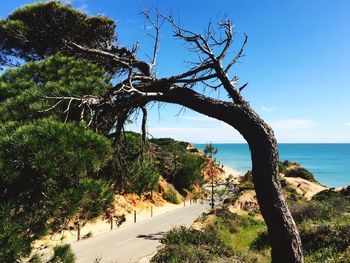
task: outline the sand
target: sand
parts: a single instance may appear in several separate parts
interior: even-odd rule
[[[70,244],[77,241],[77,230],[71,231],[66,230],[62,233],[51,235],[46,236],[41,239],[34,242],[33,247],[33,253],[45,255],[50,252],[51,248],[55,246],[55,245]],[[94,236],[113,230],[110,229],[110,222],[101,217],[92,222],[88,222],[85,226],[81,228],[81,239],[90,232],[93,237]],[[119,227],[121,228],[126,225],[134,223],[134,211],[136,211],[137,222],[144,220],[151,217],[151,206],[145,206],[147,207],[139,208],[135,207],[133,211],[125,214],[127,220]],[[166,202],[159,206],[153,206],[153,217],[181,207],[183,206],[183,203],[177,205]],[[114,230],[118,227],[114,225]]]
[[[308,181],[302,178],[296,177],[284,177],[288,185],[295,189],[297,192],[299,194],[306,198],[308,200],[309,200],[316,194],[324,190],[328,189],[328,188],[317,183]]]

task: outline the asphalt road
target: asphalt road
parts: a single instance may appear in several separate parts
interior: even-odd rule
[[[159,240],[163,234],[175,226],[185,225],[190,226],[196,218],[209,209],[209,205],[197,203],[192,205],[188,204],[184,207],[178,208],[151,218],[140,221],[134,224],[125,225],[112,231],[98,235],[89,239],[79,241],[72,244],[72,248],[77,258],[77,263],[92,263],[97,258],[101,258],[101,263],[134,263],[147,256],[152,255],[160,244]]]

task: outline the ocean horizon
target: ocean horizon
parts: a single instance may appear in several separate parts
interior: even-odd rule
[[[287,160],[299,163],[305,168],[314,174],[316,180],[317,180],[323,185],[330,187],[338,187],[350,185],[350,143],[278,143],[279,155],[281,161]],[[219,150],[215,157],[220,163],[233,169],[242,175],[251,169],[251,160],[249,146],[245,143],[212,143]],[[201,150],[204,150],[206,144],[194,144],[195,147]]]

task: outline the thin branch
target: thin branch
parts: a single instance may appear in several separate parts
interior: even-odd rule
[[[248,87],[246,86],[250,83],[248,82],[247,82],[238,89],[240,93],[245,87]]]
[[[38,112],[42,113],[45,113],[52,110],[58,106],[63,100],[60,100],[51,107],[41,111]]]
[[[194,33],[193,31],[188,30],[181,27],[176,23],[172,17],[168,17],[163,15],[161,15],[164,19],[168,21],[174,28],[174,35],[179,38],[184,40],[185,41],[190,43],[194,43],[197,48],[212,59],[212,60],[216,60],[216,59],[207,41],[202,35]]]
[[[65,119],[64,123],[66,123],[68,119],[69,115],[70,107],[73,100],[74,99],[70,99],[68,105],[66,109],[63,113],[67,113]]]
[[[244,49],[246,45],[248,40],[248,36],[245,34],[244,33],[245,38],[244,43],[242,45],[240,50],[230,63],[229,63],[225,69],[225,73],[227,73],[232,66],[238,61],[240,57],[242,57],[244,50]]]
[[[233,25],[231,21],[227,20],[224,20],[226,21],[222,22],[221,26],[225,28],[226,39],[225,40],[226,43],[220,55],[219,55],[217,59],[220,61],[224,60],[223,59],[226,55],[231,46],[232,42],[233,34],[232,36]]]
[[[156,17],[156,21],[153,21],[153,20],[150,15],[148,10],[144,10],[142,13],[145,17],[147,21],[151,24],[155,31],[155,36],[148,34],[150,36],[154,39],[154,44],[152,62],[152,66],[155,66],[157,62],[157,55],[159,50],[159,46],[160,40],[159,42],[160,32],[160,28],[163,23],[164,22],[160,23],[159,18],[160,18],[160,14],[157,9]],[[145,24],[145,31],[146,29],[146,22]]]
[[[110,52],[105,51],[103,50],[85,47],[76,43],[70,42],[66,44],[69,46],[70,45],[80,51],[105,57],[112,59],[115,62],[121,67],[125,68],[129,68],[132,67],[133,63]]]

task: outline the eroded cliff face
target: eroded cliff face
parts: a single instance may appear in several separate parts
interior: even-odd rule
[[[205,180],[207,181],[211,181],[212,178],[214,178],[214,181],[224,181],[225,177],[224,175],[224,171],[221,166],[217,164],[210,158],[206,158],[206,162],[203,171],[203,175]]]

